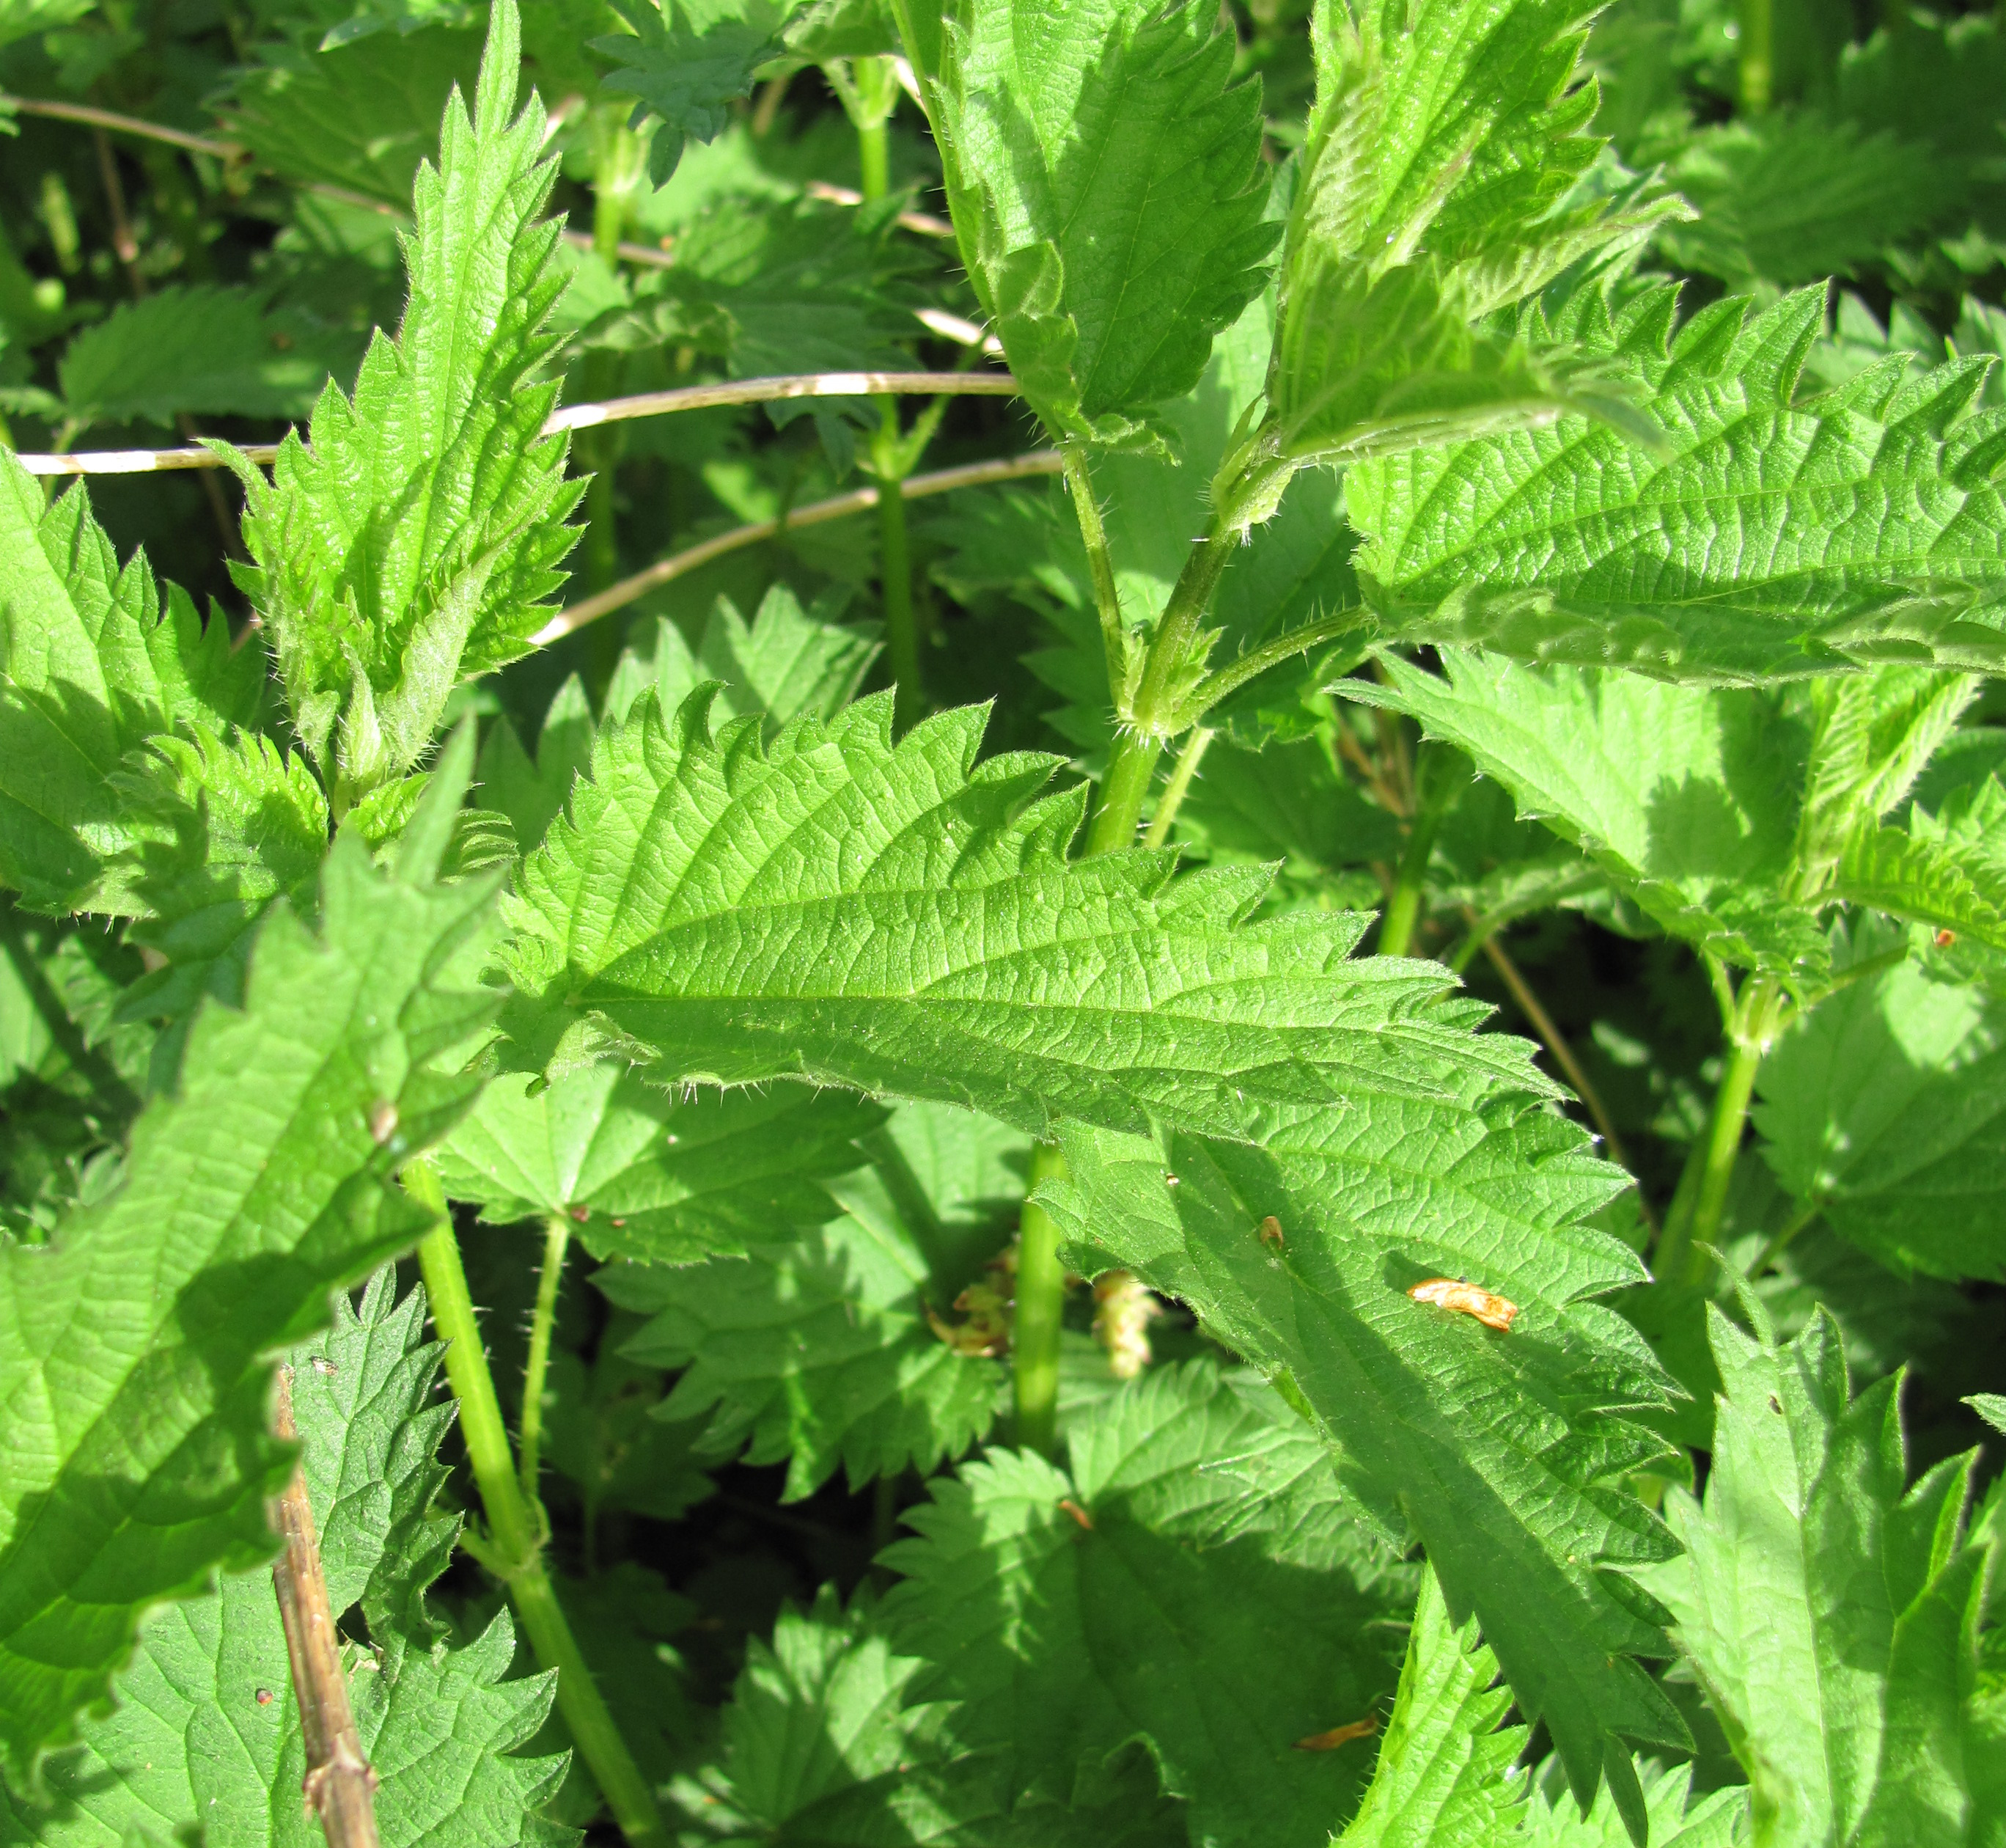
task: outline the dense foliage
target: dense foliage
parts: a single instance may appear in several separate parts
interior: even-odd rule
[[[765,1843],[794,1848],[2006,1847],[2006,19],[1822,0],[0,0],[0,1844]]]

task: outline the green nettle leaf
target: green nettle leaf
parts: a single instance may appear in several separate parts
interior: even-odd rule
[[[737,720],[711,737],[700,693],[667,723],[652,700],[598,739],[592,771],[508,901],[516,931],[501,958],[519,992],[506,1016],[522,1060],[559,1072],[607,1051],[653,1064],[658,1079],[736,1085],[782,1076],[969,1105],[1041,1135],[1067,1114],[1139,1130],[1153,1114],[1221,1134],[1242,1134],[1266,1106],[1381,1082],[1430,1093],[1455,1085],[1460,1067],[1522,1074],[1521,1051],[1468,1033],[1466,1013],[1438,1007],[1441,977],[1416,963],[1346,959],[1367,920],[1347,913],[1245,920],[1271,880],[1264,868],[1216,868],[1174,878],[1170,855],[1139,851],[1068,861],[1084,792],[1041,795],[1056,760],[1022,753],[973,764],[984,714],[969,708],[935,716],[892,744],[889,695],[857,702],[827,726],[804,719],[763,744],[757,719]]]
[[[1718,957],[1778,973],[1794,984],[1822,970],[1828,956],[1824,935],[1810,911],[1786,899],[1811,739],[1807,727],[1769,692],[1677,687],[1632,675],[1564,667],[1536,670],[1475,651],[1443,650],[1444,676],[1432,675],[1395,656],[1386,656],[1387,685],[1346,681],[1346,695],[1409,713],[1428,736],[1450,741],[1512,794],[1520,812],[1573,843],[1660,926]]]
[[[2006,1005],[1976,989],[1937,983],[1909,963],[1856,980],[1790,1027],[1758,1070],[1756,1119],[1767,1163],[1805,1214],[1815,1212],[1836,1232],[1892,1268],[1949,1277],[2006,1278],[2006,1234],[2000,1210],[2006,1177]],[[1877,940],[1862,938],[1853,954],[1864,957]]]
[[[575,778],[589,765],[595,724],[591,702],[578,675],[568,676],[553,697],[537,736],[534,759],[525,749],[514,725],[505,715],[496,719],[482,741],[474,782],[487,805],[508,818],[520,853],[526,854],[543,840],[552,818],[563,810]]]
[[[1903,919],[1935,927],[1996,952],[2006,949],[2006,789],[1992,776],[1955,791],[1934,816],[1916,804],[1909,810],[1907,829],[1861,825],[1846,841],[1835,868],[1833,889],[1838,896]]]
[[[410,34],[379,33],[318,51],[268,48],[269,62],[240,74],[223,117],[231,136],[261,164],[296,183],[329,185],[403,210],[411,201],[414,179],[424,159],[437,146],[441,114],[455,86],[473,80],[482,40],[477,32],[434,29]]]
[[[342,843],[323,875],[317,938],[280,908],[268,919],[250,963],[243,1012],[209,1004],[191,1031],[178,1094],[155,1100],[139,1120],[122,1181],[107,1198],[73,1213],[45,1247],[0,1247],[0,1401],[12,1408],[0,1477],[0,1726],[12,1770],[23,1773],[41,1748],[67,1737],[79,1709],[100,1706],[148,1610],[201,1591],[216,1570],[249,1567],[272,1550],[264,1501],[283,1480],[289,1456],[266,1429],[271,1350],[301,1338],[326,1318],[329,1294],[416,1237],[424,1216],[386,1184],[396,1164],[440,1135],[471,1100],[478,1081],[428,1072],[425,1062],[477,1028],[491,1009],[487,998],[433,988],[440,965],[487,908],[490,891],[478,886],[419,889],[378,875],[358,843]]]
[[[895,1642],[924,1653],[932,1667],[915,1691],[956,1702],[945,1724],[958,1745],[1001,1754],[1014,1788],[1064,1797],[1079,1770],[1139,1738],[1157,1761],[1167,1791],[1189,1802],[1193,1840],[1321,1846],[1365,1783],[1371,1750],[1362,1739],[1325,1745],[1320,1736],[1371,1717],[1395,1680],[1374,1624],[1405,1608],[1405,1596],[1358,1584],[1343,1551],[1321,1533],[1304,1537],[1281,1518],[1281,1505],[1255,1499],[1217,1463],[1290,1443],[1295,1416],[1265,1387],[1200,1364],[1153,1371],[1072,1425],[1068,1470],[1027,1452],[997,1450],[931,1487],[934,1501],[906,1516],[921,1537],[896,1544],[884,1557],[906,1576],[885,1607]],[[1328,1461],[1302,1498],[1345,1501]]]
[[[178,1017],[189,1012],[206,992],[237,1003],[255,927],[275,897],[284,896],[301,911],[308,908],[329,839],[326,800],[304,761],[256,734],[238,732],[226,738],[195,723],[181,736],[157,736],[118,781],[132,813],[150,825],[125,857],[132,891],[145,912],[129,935],[164,957],[167,965],[132,986],[120,1004],[127,1017]]]
[[[1345,1480],[1396,1539],[1417,1533],[1459,1624],[1474,1610],[1526,1717],[1543,1718],[1584,1804],[1604,1774],[1635,1829],[1642,1803],[1624,1737],[1677,1744],[1685,1729],[1656,1686],[1628,1656],[1663,1652],[1662,1632],[1614,1584],[1610,1568],[1664,1558],[1672,1542],[1624,1480],[1663,1455],[1659,1443],[1624,1413],[1664,1403],[1671,1385],[1632,1328],[1596,1298],[1644,1277],[1630,1248],[1584,1223],[1622,1184],[1571,1122],[1535,1107],[1536,1075],[1511,1082],[1466,1068],[1462,1092],[1427,1096],[1359,1080],[1338,1106],[1279,1107],[1253,1146],[1171,1133],[1162,1142],[1072,1127],[1061,1137],[1072,1180],[1040,1192],[1065,1233],[1067,1262],[1087,1275],[1118,1265],[1189,1305],[1213,1337],[1265,1371],[1334,1445]],[[1417,1284],[1462,1276],[1516,1305],[1508,1333],[1409,1295]]]
[[[940,1707],[907,1698],[924,1662],[892,1649],[881,1615],[864,1596],[844,1610],[832,1588],[825,1587],[808,1613],[783,1608],[769,1644],[753,1640],[723,1719],[723,1764],[702,1775],[699,1816],[707,1839],[758,1839],[785,1848],[1186,1848],[1183,1807],[1158,1794],[1155,1773],[1141,1752],[1125,1753],[1117,1765],[1089,1770],[1063,1800],[1020,1797],[1012,1790],[997,1754],[959,1754],[940,1737]]]
[[[80,484],[51,503],[9,453],[0,449],[0,880],[17,889],[31,908],[56,913],[84,908],[129,913],[143,908],[106,862],[132,838],[126,804],[110,780],[128,752],[184,721],[216,727],[257,723],[264,688],[261,661],[254,649],[232,652],[227,625],[215,612],[206,625],[185,593],[168,586],[165,604],[143,553],[121,569]]]
[[[1507,1836],[1524,1808],[1524,1779],[1514,1767],[1527,1737],[1527,1728],[1501,1725],[1512,1699],[1508,1690],[1499,1686],[1496,1658],[1477,1639],[1474,1621],[1459,1628],[1451,1621],[1436,1577],[1425,1571],[1396,1698],[1366,1796],[1356,1816],[1335,1842],[1341,1848],[1487,1848]]]
[[[1202,0],[963,0],[941,18],[939,62],[928,90],[948,193],[970,278],[1033,407],[1054,437],[1128,445],[1151,441],[1147,413],[1196,383],[1212,343],[1259,290],[1276,228],[1264,220],[1259,88],[1231,82],[1234,46]]]
[[[564,440],[539,437],[558,386],[530,382],[556,343],[543,326],[561,284],[550,262],[559,227],[536,222],[555,177],[555,162],[541,157],[546,120],[535,94],[510,124],[519,62],[514,0],[498,0],[470,119],[456,97],[445,111],[439,168],[421,168],[416,186],[417,235],[406,245],[412,297],[400,335],[374,339],[350,400],[331,386],[316,404],[308,442],[288,434],[269,481],[240,460],[247,496],[244,533],[255,562],[239,574],[269,633],[298,737],[333,783],[339,809],[413,766],[428,749],[448,695],[459,681],[526,653],[562,576],[554,568],[575,536],[563,523],[584,485],[563,479]]]
[[[1311,24],[1317,81],[1282,262],[1279,320],[1267,389],[1270,412],[1244,464],[1284,470],[1311,461],[1346,463],[1495,429],[1548,421],[1578,398],[1560,359],[1473,323],[1536,290],[1571,263],[1638,241],[1652,224],[1682,209],[1674,199],[1569,198],[1601,146],[1582,132],[1596,108],[1593,83],[1576,86],[1576,65],[1592,8],[1576,0],[1319,0]]]
[[[506,1611],[464,1649],[431,1650],[421,1593],[449,1560],[459,1522],[431,1512],[445,1473],[433,1455],[453,1410],[433,1397],[442,1349],[422,1343],[424,1298],[417,1290],[398,1304],[391,1270],[374,1277],[358,1311],[338,1295],[334,1329],[293,1353],[295,1414],[332,1606],[338,1614],[359,1600],[378,1654],[350,1645],[345,1651],[359,1736],[378,1780],[374,1805],[384,1842],[440,1848],[558,1848],[577,1839],[536,1814],[563,1776],[564,1759],[512,1755],[541,1724],[555,1694],[552,1675],[503,1681],[515,1649]],[[231,1573],[209,1595],[178,1605],[147,1625],[113,1712],[86,1723],[83,1741],[45,1763],[48,1807],[40,1813],[12,1810],[0,1793],[0,1841],[61,1848],[178,1839],[195,1829],[207,1841],[313,1848],[322,1825],[297,1797],[306,1765],[283,1624],[268,1572]]]
[[[1750,319],[1743,301],[1716,303],[1674,331],[1675,290],[1648,290],[1614,308],[1599,290],[1580,291],[1550,329],[1635,391],[1669,446],[1655,455],[1585,417],[1366,463],[1346,475],[1347,511],[1367,542],[1357,558],[1361,584],[1389,639],[1467,643],[1525,659],[1624,667],[1661,678],[1733,683],[1828,671],[1855,662],[1902,661],[1996,671],[2006,656],[1998,606],[2006,571],[2006,507],[1994,477],[2006,429],[2001,412],[1973,409],[1990,362],[1957,360],[1905,380],[1902,358],[1868,368],[1841,387],[1797,403],[1795,388],[1824,314],[1820,290],[1793,294]]]
[[[579,1237],[596,1255],[674,1265],[744,1251],[748,1240],[768,1241],[793,1227],[818,1224],[838,1210],[822,1182],[864,1162],[856,1142],[882,1121],[882,1110],[852,1093],[814,1092],[799,1086],[702,1093],[685,1100],[653,1086],[630,1069],[611,1061],[572,1072],[539,1089],[523,1074],[498,1077],[447,1140],[438,1161],[442,1181],[451,1198],[479,1203],[483,1218],[498,1225],[560,1215],[575,1221]]]
[[[1888,1841],[1931,1848],[1976,1839],[1963,1705],[1976,1671],[1976,1639],[1990,1545],[1965,1543],[1962,1521],[1976,1452],[1941,1463],[1905,1491],[1906,1454],[1892,1375],[1851,1399],[1838,1329],[1821,1311],[1793,1343],[1779,1347],[1765,1323],[1753,1337],[1710,1307],[1710,1339],[1725,1389],[1718,1401],[1712,1465],[1703,1504],[1674,1488],[1666,1515],[1685,1554],[1638,1575],[1673,1614],[1674,1638],[1693,1663],[1751,1779],[1756,1840],[1782,1845]]]
[[[1737,1848],[1747,1839],[1748,1793],[1739,1786],[1719,1790],[1688,1807],[1692,1765],[1680,1764],[1659,1769],[1644,1787],[1652,1848]],[[1535,1848],[1626,1848],[1632,1837],[1606,1793],[1585,1816],[1561,1793],[1550,1797],[1536,1784],[1519,1834],[1512,1837]]]
[[[629,125],[637,130],[652,118],[656,124],[649,150],[651,178],[657,186],[667,185],[679,162],[687,140],[713,141],[730,121],[729,104],[750,92],[757,68],[784,53],[780,30],[791,8],[788,0],[609,0],[632,33],[593,39],[589,44],[616,65],[600,86],[610,93],[638,97]]]
[[[639,1265],[609,1265],[595,1280],[616,1305],[651,1318],[623,1350],[630,1360],[685,1370],[659,1415],[669,1420],[709,1417],[701,1453],[731,1457],[743,1446],[752,1463],[787,1463],[787,1498],[808,1496],[843,1467],[852,1487],[914,1466],[929,1471],[988,1432],[1003,1403],[1005,1380],[994,1359],[959,1350],[941,1338],[957,1297],[1003,1247],[1021,1205],[1028,1150],[1023,1138],[991,1120],[942,1105],[905,1104],[850,1153],[868,1169],[821,1184],[843,1209],[830,1223],[783,1242],[783,1221],[745,1234],[747,1255],[677,1272]]]
[[[693,650],[674,622],[658,618],[651,659],[645,664],[632,653],[624,655],[608,687],[605,710],[609,719],[625,720],[643,692],[652,685],[663,711],[674,711],[702,685],[720,683],[713,710],[734,719],[757,712],[779,725],[803,715],[829,721],[853,698],[881,647],[879,624],[839,622],[840,597],[820,600],[808,611],[788,586],[777,582],[766,591],[749,626],[729,597],[718,598]]]
[[[1698,209],[1698,219],[1665,227],[1657,244],[1677,266],[1744,286],[1758,278],[1789,287],[1857,271],[1942,220],[1958,202],[1954,174],[1929,150],[1885,132],[1862,135],[1858,126],[1811,112],[1780,111],[1754,120],[1721,124],[1691,138],[1670,164],[1666,178]]]
[[[118,308],[104,321],[78,334],[63,354],[58,375],[66,414],[81,425],[143,419],[167,424],[180,413],[289,417],[305,415],[333,371],[346,371],[355,358],[346,340],[315,326],[299,313],[272,313],[256,294],[245,289],[201,285],[167,289]]]

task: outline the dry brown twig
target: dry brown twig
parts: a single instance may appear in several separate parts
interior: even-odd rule
[[[272,1503],[272,1521],[283,1544],[273,1572],[308,1767],[302,1786],[306,1807],[318,1815],[329,1848],[380,1848],[372,1804],[377,1777],[362,1750],[340,1657],[340,1643],[321,1565],[315,1521],[302,1470],[296,1466],[287,1490]],[[297,1439],[291,1403],[291,1369],[282,1366],[278,1371],[274,1427],[280,1438]]]

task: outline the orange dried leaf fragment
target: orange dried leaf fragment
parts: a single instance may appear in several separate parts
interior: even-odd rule
[[[1377,1715],[1369,1715],[1364,1719],[1311,1735],[1293,1742],[1293,1750],[1319,1752],[1336,1750],[1353,1741],[1371,1737],[1378,1730],[1378,1721]]]
[[[1501,1332],[1508,1332],[1519,1308],[1510,1300],[1459,1279],[1434,1278],[1413,1286],[1406,1294],[1416,1301],[1433,1304],[1459,1313],[1469,1315],[1484,1325]]]

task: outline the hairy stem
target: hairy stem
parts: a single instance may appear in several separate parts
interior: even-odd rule
[[[283,1544],[272,1572],[285,1635],[307,1765],[303,1788],[308,1804],[318,1815],[329,1848],[378,1848],[379,1839],[372,1807],[378,1779],[361,1748],[340,1653],[340,1640],[320,1561],[315,1519],[302,1469],[296,1466],[284,1492],[272,1503],[272,1523]],[[290,1368],[283,1366],[277,1371],[273,1424],[276,1435],[289,1441],[297,1439],[292,1406]]]
[[[1066,1171],[1063,1156],[1051,1145],[1040,1145],[1033,1153],[1027,1181],[1027,1198],[1021,1215],[1012,1336],[1016,1443],[1048,1456],[1054,1447],[1065,1273],[1058,1255],[1059,1227],[1029,1196],[1044,1180],[1063,1178]]]
[[[1167,840],[1171,827],[1215,734],[1211,729],[1202,726],[1193,728],[1174,766],[1144,837],[1144,846],[1152,848],[1160,847]]]
[[[433,1169],[420,1162],[403,1170],[403,1182],[410,1197],[435,1215],[435,1224],[418,1245],[418,1256],[436,1332],[447,1344],[445,1367],[459,1409],[460,1427],[487,1521],[490,1539],[478,1555],[504,1582],[539,1662],[558,1673],[556,1705],[627,1841],[636,1848],[651,1848],[667,1840],[653,1794],[595,1684],[556,1596],[541,1554],[540,1523],[522,1490],[443,1190]]]
[[[1216,517],[1205,538],[1195,543],[1157,625],[1130,709],[1117,711],[1121,725],[1085,850],[1090,855],[1132,845],[1158,759],[1169,737],[1179,677],[1188,671],[1197,632],[1237,539],[1237,528]]]
[[[1728,1036],[1727,1056],[1703,1135],[1689,1160],[1658,1244],[1653,1270],[1661,1280],[1695,1284],[1704,1280],[1707,1260],[1698,1247],[1716,1243],[1759,1065],[1773,1036],[1784,998],[1774,978],[1758,975],[1747,979],[1736,1002],[1734,1019]]]
[[[544,1403],[551,1346],[570,1234],[570,1222],[564,1214],[556,1213],[547,1221],[544,1252],[530,1334],[520,1434],[520,1478],[524,1494],[533,1506],[540,1507],[539,1480]]]
[[[1093,490],[1087,457],[1082,447],[1075,442],[1062,450],[1064,479],[1070,492],[1089,565],[1111,695],[1119,705],[1125,669],[1125,637],[1118,592],[1101,511]]]

